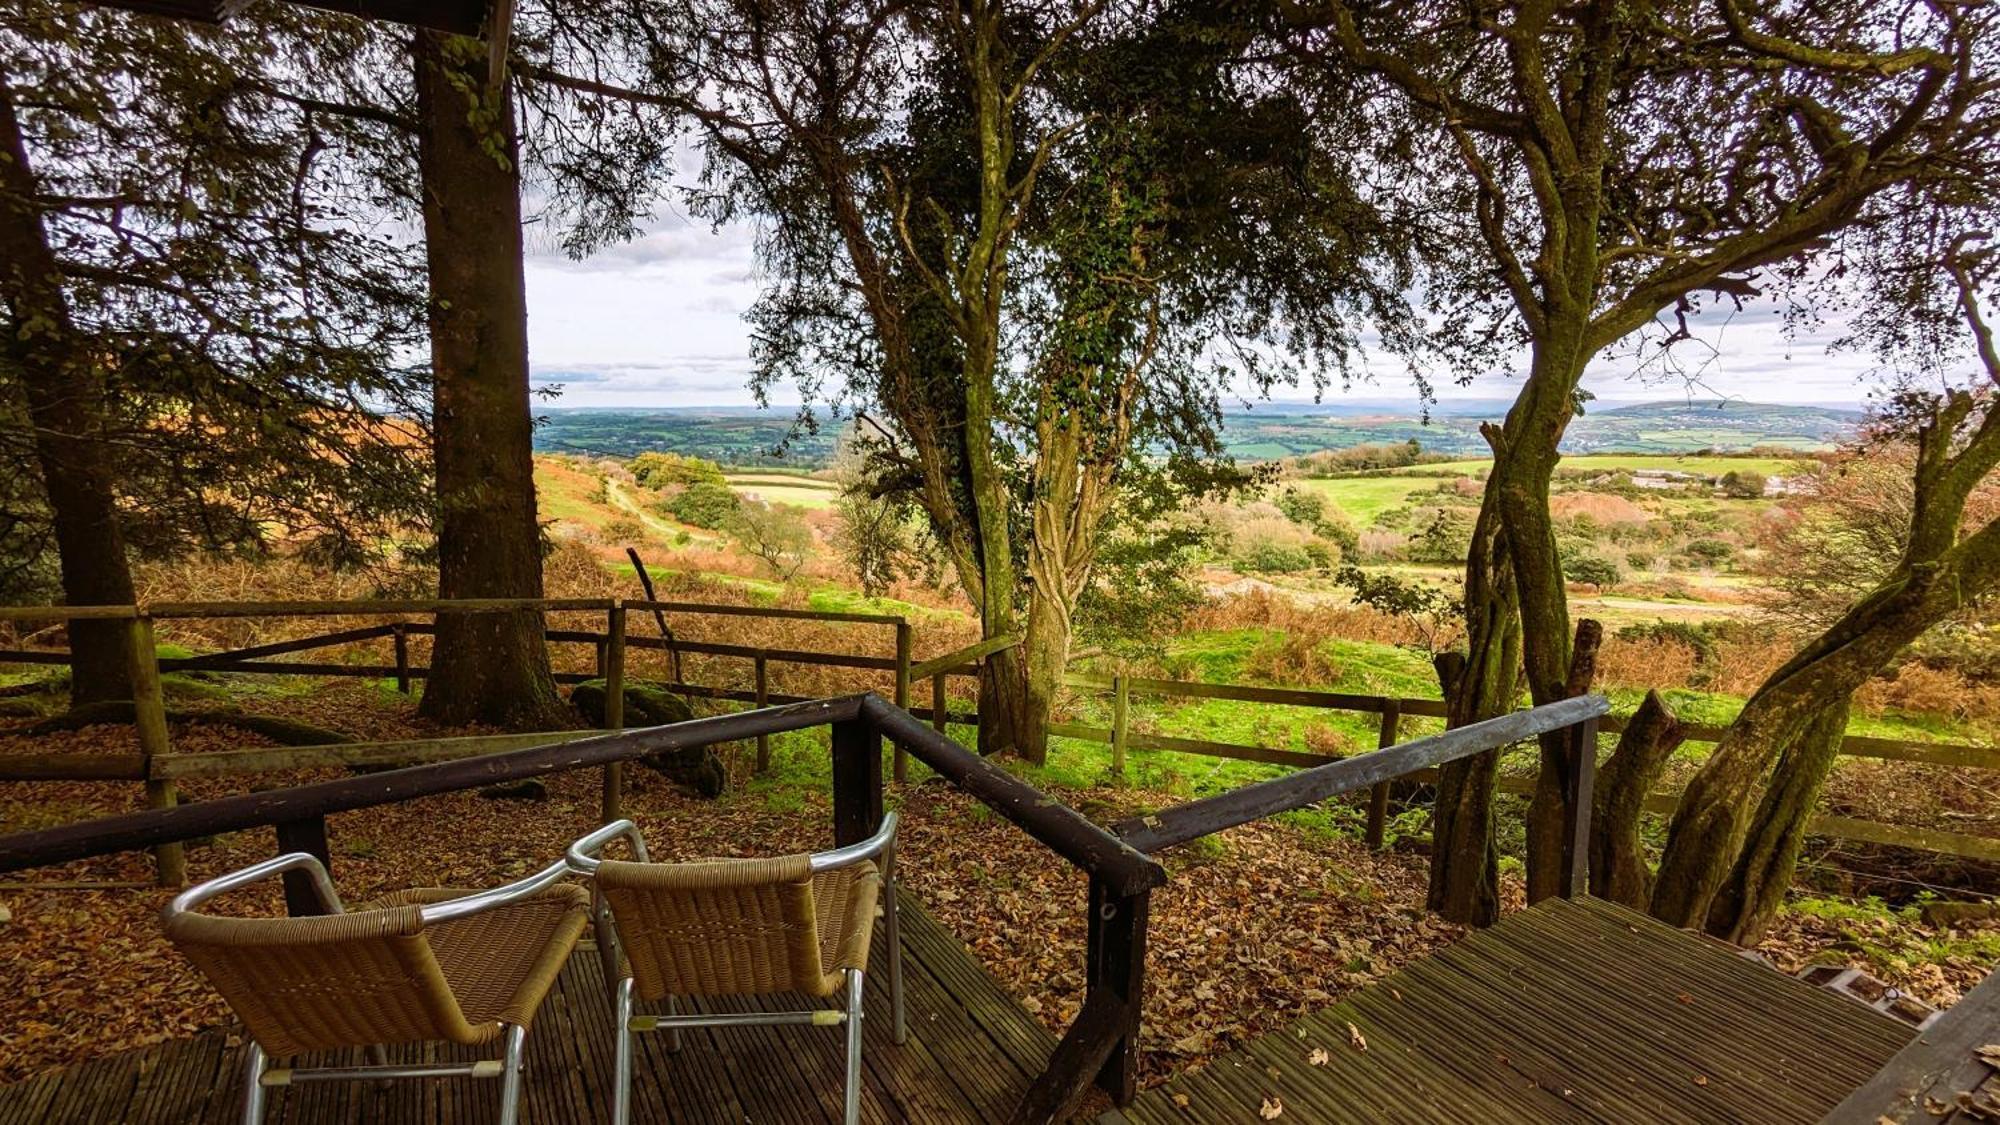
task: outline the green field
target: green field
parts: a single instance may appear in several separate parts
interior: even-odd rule
[[[1731,471],[1752,471],[1769,476],[1797,475],[1811,463],[1805,459],[1750,457],[1635,454],[1568,454],[1561,459],[1558,469],[1601,469],[1606,471],[1652,469],[1720,476]],[[1491,467],[1491,459],[1466,459],[1385,471],[1390,476],[1453,475],[1483,476]]]
[[[770,504],[783,504],[812,509],[823,509],[831,506],[838,495],[838,487],[830,482],[802,476],[761,473],[726,473],[727,482],[739,495],[756,498]]]
[[[1412,494],[1434,491],[1440,482],[1435,478],[1392,476],[1323,479],[1303,479],[1287,483],[1321,493],[1347,513],[1360,526],[1366,528],[1381,511],[1407,503]]]

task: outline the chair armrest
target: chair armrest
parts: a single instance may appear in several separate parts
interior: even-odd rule
[[[425,926],[465,917],[527,899],[571,873],[568,864],[560,860],[528,876],[502,886],[442,902],[426,904],[420,908],[420,915]]]
[[[809,858],[810,870],[815,873],[843,868],[881,855],[893,846],[898,824],[898,813],[891,811],[886,814],[878,831],[869,838],[847,846],[813,854]]]
[[[315,891],[329,914],[344,913],[344,908],[326,869],[316,857],[306,852],[294,852],[284,854],[217,877],[199,884],[177,895],[163,910],[162,917],[168,919],[190,912],[203,903],[219,895],[289,871],[303,870],[309,873]]]
[[[606,824],[572,843],[566,853],[565,860],[570,870],[586,876],[594,874],[602,862],[600,854],[605,846],[614,840],[621,838],[628,840],[637,862],[648,862],[648,853],[644,840],[635,823],[627,818]]]

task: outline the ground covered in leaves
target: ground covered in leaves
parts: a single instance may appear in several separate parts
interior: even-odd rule
[[[1421,911],[1425,860],[1412,854],[1373,854],[1350,837],[1303,822],[1255,824],[1168,854],[1171,881],[1154,896],[1141,1073],[1149,1084],[1289,1021],[1453,939],[1458,931]],[[36,870],[0,886],[11,919],[0,927],[0,1081],[228,1023],[224,1007],[160,937],[156,914],[171,893],[149,887],[149,857],[133,853]],[[905,817],[899,864],[905,884],[1034,1013],[1059,1034],[1082,1004],[1085,881],[1075,870],[993,813],[934,778],[893,789],[888,799]],[[334,816],[329,825],[336,880],[350,902],[412,884],[486,886],[543,866],[595,821],[599,781],[587,773],[551,778],[546,800],[489,800],[468,792]],[[725,752],[738,782],[718,801],[695,800],[645,770],[628,770],[628,807],[660,859],[766,855],[824,847],[831,832],[823,731],[778,739],[770,776],[747,778],[748,747]],[[1937,943],[1916,918],[1831,908],[1789,916],[1767,950],[1787,969],[1817,958],[1861,964],[1933,1002],[1949,1003],[1989,967]],[[402,703],[372,685],[351,683],[256,702],[258,710],[331,725],[371,739],[432,735]],[[44,827],[141,807],[141,786],[125,783],[19,783],[0,787],[0,832]],[[271,832],[232,833],[189,845],[190,879],[200,879],[270,856]],[[0,734],[0,752],[133,752],[130,728],[95,727],[34,738]],[[1175,799],[1132,787],[1057,789],[1058,797],[1104,823]],[[172,730],[176,751],[216,750],[265,744],[233,728],[187,722]],[[203,800],[248,788],[240,781],[188,781],[182,799]],[[239,897],[239,908],[281,911],[275,885]],[[333,771],[303,771],[257,779],[269,787],[339,776]]]

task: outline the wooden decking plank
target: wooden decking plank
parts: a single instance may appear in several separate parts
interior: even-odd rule
[[[1424,1120],[1438,1122],[1481,1122],[1481,1109],[1457,1084],[1440,1084],[1419,1057],[1420,1049],[1396,1036],[1384,1036],[1372,1015],[1345,1004],[1301,1018],[1283,1035],[1272,1035],[1257,1053],[1284,1069],[1284,1057],[1296,1052],[1301,1061],[1315,1046],[1328,1051],[1328,1063],[1300,1074],[1298,1079],[1327,1086],[1337,1106],[1335,1120],[1359,1118],[1362,1107],[1406,1113],[1421,1112]],[[1375,1029],[1374,1037],[1363,1031],[1370,1050],[1358,1053],[1352,1045],[1347,1023]]]
[[[810,1073],[801,1070],[790,1051],[773,1040],[774,1032],[800,1030],[762,1027],[720,1027],[709,1029],[719,1047],[717,1056],[723,1063],[749,1120],[827,1122],[839,1119],[812,1086]],[[686,1007],[706,1013],[737,1010],[736,1006],[707,997]]]
[[[1591,1119],[1559,1095],[1496,1070],[1487,1057],[1472,1058],[1465,1048],[1464,1028],[1456,1024],[1456,1011],[1436,1013],[1414,1004],[1397,1001],[1385,991],[1373,992],[1365,989],[1348,998],[1346,1005],[1371,1047],[1367,1052],[1354,1051],[1351,1066],[1367,1063],[1367,1056],[1378,1052],[1374,1042],[1383,1030],[1414,1049],[1403,1061],[1404,1073],[1426,1075],[1439,1095],[1453,1088],[1454,1081],[1477,1103],[1484,1103],[1484,1119],[1506,1116],[1535,1122],[1587,1122]]]
[[[1464,964],[1438,964],[1436,973],[1398,975],[1397,986],[1410,1006],[1451,1013],[1451,1021],[1465,1031],[1467,1045],[1475,1047],[1496,1069],[1512,1071],[1521,1081],[1535,1083],[1594,1120],[1616,1122],[1644,1119],[1657,1113],[1660,1089],[1647,1093],[1648,1075],[1615,1052],[1609,1051],[1578,1021],[1565,1026],[1562,1020],[1580,1020],[1574,1010],[1540,1004],[1535,989],[1504,980],[1480,979],[1462,972]],[[1546,1037],[1528,1037],[1518,1033],[1523,1020],[1532,1014],[1560,1033]]]
[[[1019,1002],[985,971],[961,941],[924,910],[914,906],[901,912],[900,922],[907,949],[915,950],[981,1027],[1001,1046],[1024,1074],[1040,1074],[1055,1046],[1056,1037],[1020,1006]]]
[[[1629,978],[1593,979],[1545,971],[1550,958],[1583,956],[1583,952],[1542,936],[1524,947],[1495,940],[1465,950],[1464,960],[1484,963],[1481,973],[1512,971],[1523,977],[1518,996],[1524,1008],[1545,1004],[1557,1009],[1549,1014],[1551,1028],[1564,1010],[1572,1013],[1580,1034],[1590,1035],[1634,1059],[1634,1067],[1659,1075],[1679,1075],[1685,1086],[1656,1079],[1652,1086],[1697,1120],[1721,1107],[1762,1103],[1770,1114],[1796,1116],[1788,1084],[1773,1084],[1766,1058],[1781,1046],[1752,1020],[1733,1027],[1690,1011],[1671,994],[1649,997],[1631,990]],[[1651,969],[1648,962],[1633,967],[1642,973]]]
[[[1455,1120],[1454,1116],[1427,1098],[1421,1107],[1413,1106],[1409,1089],[1391,1090],[1382,1080],[1388,1069],[1379,1059],[1356,1065],[1334,1053],[1349,1050],[1344,1037],[1337,1041],[1301,1022],[1284,1033],[1258,1037],[1239,1048],[1248,1056],[1264,1066],[1266,1074],[1278,1072],[1271,1082],[1290,1112],[1324,1122],[1368,1118],[1385,1120],[1394,1115],[1383,1112],[1382,1107],[1421,1109],[1424,1120],[1434,1122]],[[1316,1067],[1308,1058],[1315,1048],[1328,1051],[1328,1063]]]
[[[1686,935],[1645,916],[1596,900],[1585,900],[1572,906],[1607,923],[1599,932],[1615,943],[1643,937],[1650,931],[1656,939],[1665,935],[1688,940],[1674,942],[1676,963],[1735,982],[1738,989],[1753,990],[1755,1002],[1770,1006],[1771,1015],[1788,1025],[1823,1035],[1830,1031],[1855,1052],[1856,1061],[1873,1066],[1881,1050],[1899,1050],[1912,1036],[1909,1028],[1894,1019],[1743,957],[1714,958],[1696,956],[1700,951],[1714,947],[1704,938]]]
[[[1598,913],[1596,930],[1550,925],[1548,919],[1531,919],[1515,933],[1536,938],[1535,951],[1542,957],[1592,958],[1613,967],[1639,963],[1643,969],[1596,973],[1638,1006],[1645,1005],[1655,1018],[1686,1031],[1681,1044],[1692,1057],[1720,1070],[1740,1066],[1739,1059],[1754,1060],[1754,1078],[1768,1088],[1773,1072],[1785,1078],[1785,1088],[1799,1090],[1813,1105],[1864,1080],[1886,1060],[1883,1050],[1908,1038],[1905,1030],[1882,1036],[1884,1017],[1658,923],[1631,922]],[[1680,973],[1684,979],[1669,982],[1658,969]],[[1726,1043],[1739,1054],[1722,1053]]]
[[[906,947],[905,980],[907,1014],[912,1035],[925,1038],[932,1054],[943,1064],[945,1076],[974,1106],[987,1107],[997,1117],[1005,1114],[989,1107],[1012,1106],[1029,1084],[1020,1067],[963,1006],[936,970],[937,951]],[[970,957],[961,948],[960,957]]]

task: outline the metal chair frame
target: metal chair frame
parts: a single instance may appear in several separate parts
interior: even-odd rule
[[[387,1065],[385,1050],[379,1045],[368,1048],[374,1065],[304,1069],[271,1066],[263,1047],[251,1038],[245,1066],[246,1091],[242,1117],[243,1125],[262,1125],[267,1089],[307,1081],[362,1081],[442,1077],[500,1078],[502,1082],[499,1125],[514,1125],[518,1121],[527,1028],[506,1024],[503,1058],[465,1063],[426,1065]],[[162,915],[168,918],[187,913],[215,896],[291,871],[306,871],[321,905],[329,915],[346,912],[326,868],[309,852],[288,853],[206,881],[174,897]],[[534,874],[502,886],[419,908],[425,926],[457,919],[524,899],[572,873],[568,861],[559,861]]]
[[[864,970],[846,969],[844,1008],[772,1013],[676,1014],[672,997],[666,1000],[666,1015],[636,1015],[633,978],[623,972],[614,919],[603,894],[593,886],[593,919],[606,982],[612,983],[617,1033],[612,1125],[630,1125],[635,1033],[667,1031],[669,1051],[678,1051],[682,1029],[752,1025],[843,1026],[846,1033],[845,1124],[856,1125],[860,1115]],[[894,854],[898,815],[889,811],[877,832],[866,840],[809,856],[809,870],[813,873],[836,870],[879,857],[883,889],[881,903],[888,954],[894,1043],[903,1044],[907,1039],[894,873]],[[602,862],[600,853],[611,841],[626,839],[637,862],[649,862],[644,840],[632,820],[611,822],[572,844],[566,855],[572,871],[593,876]]]

